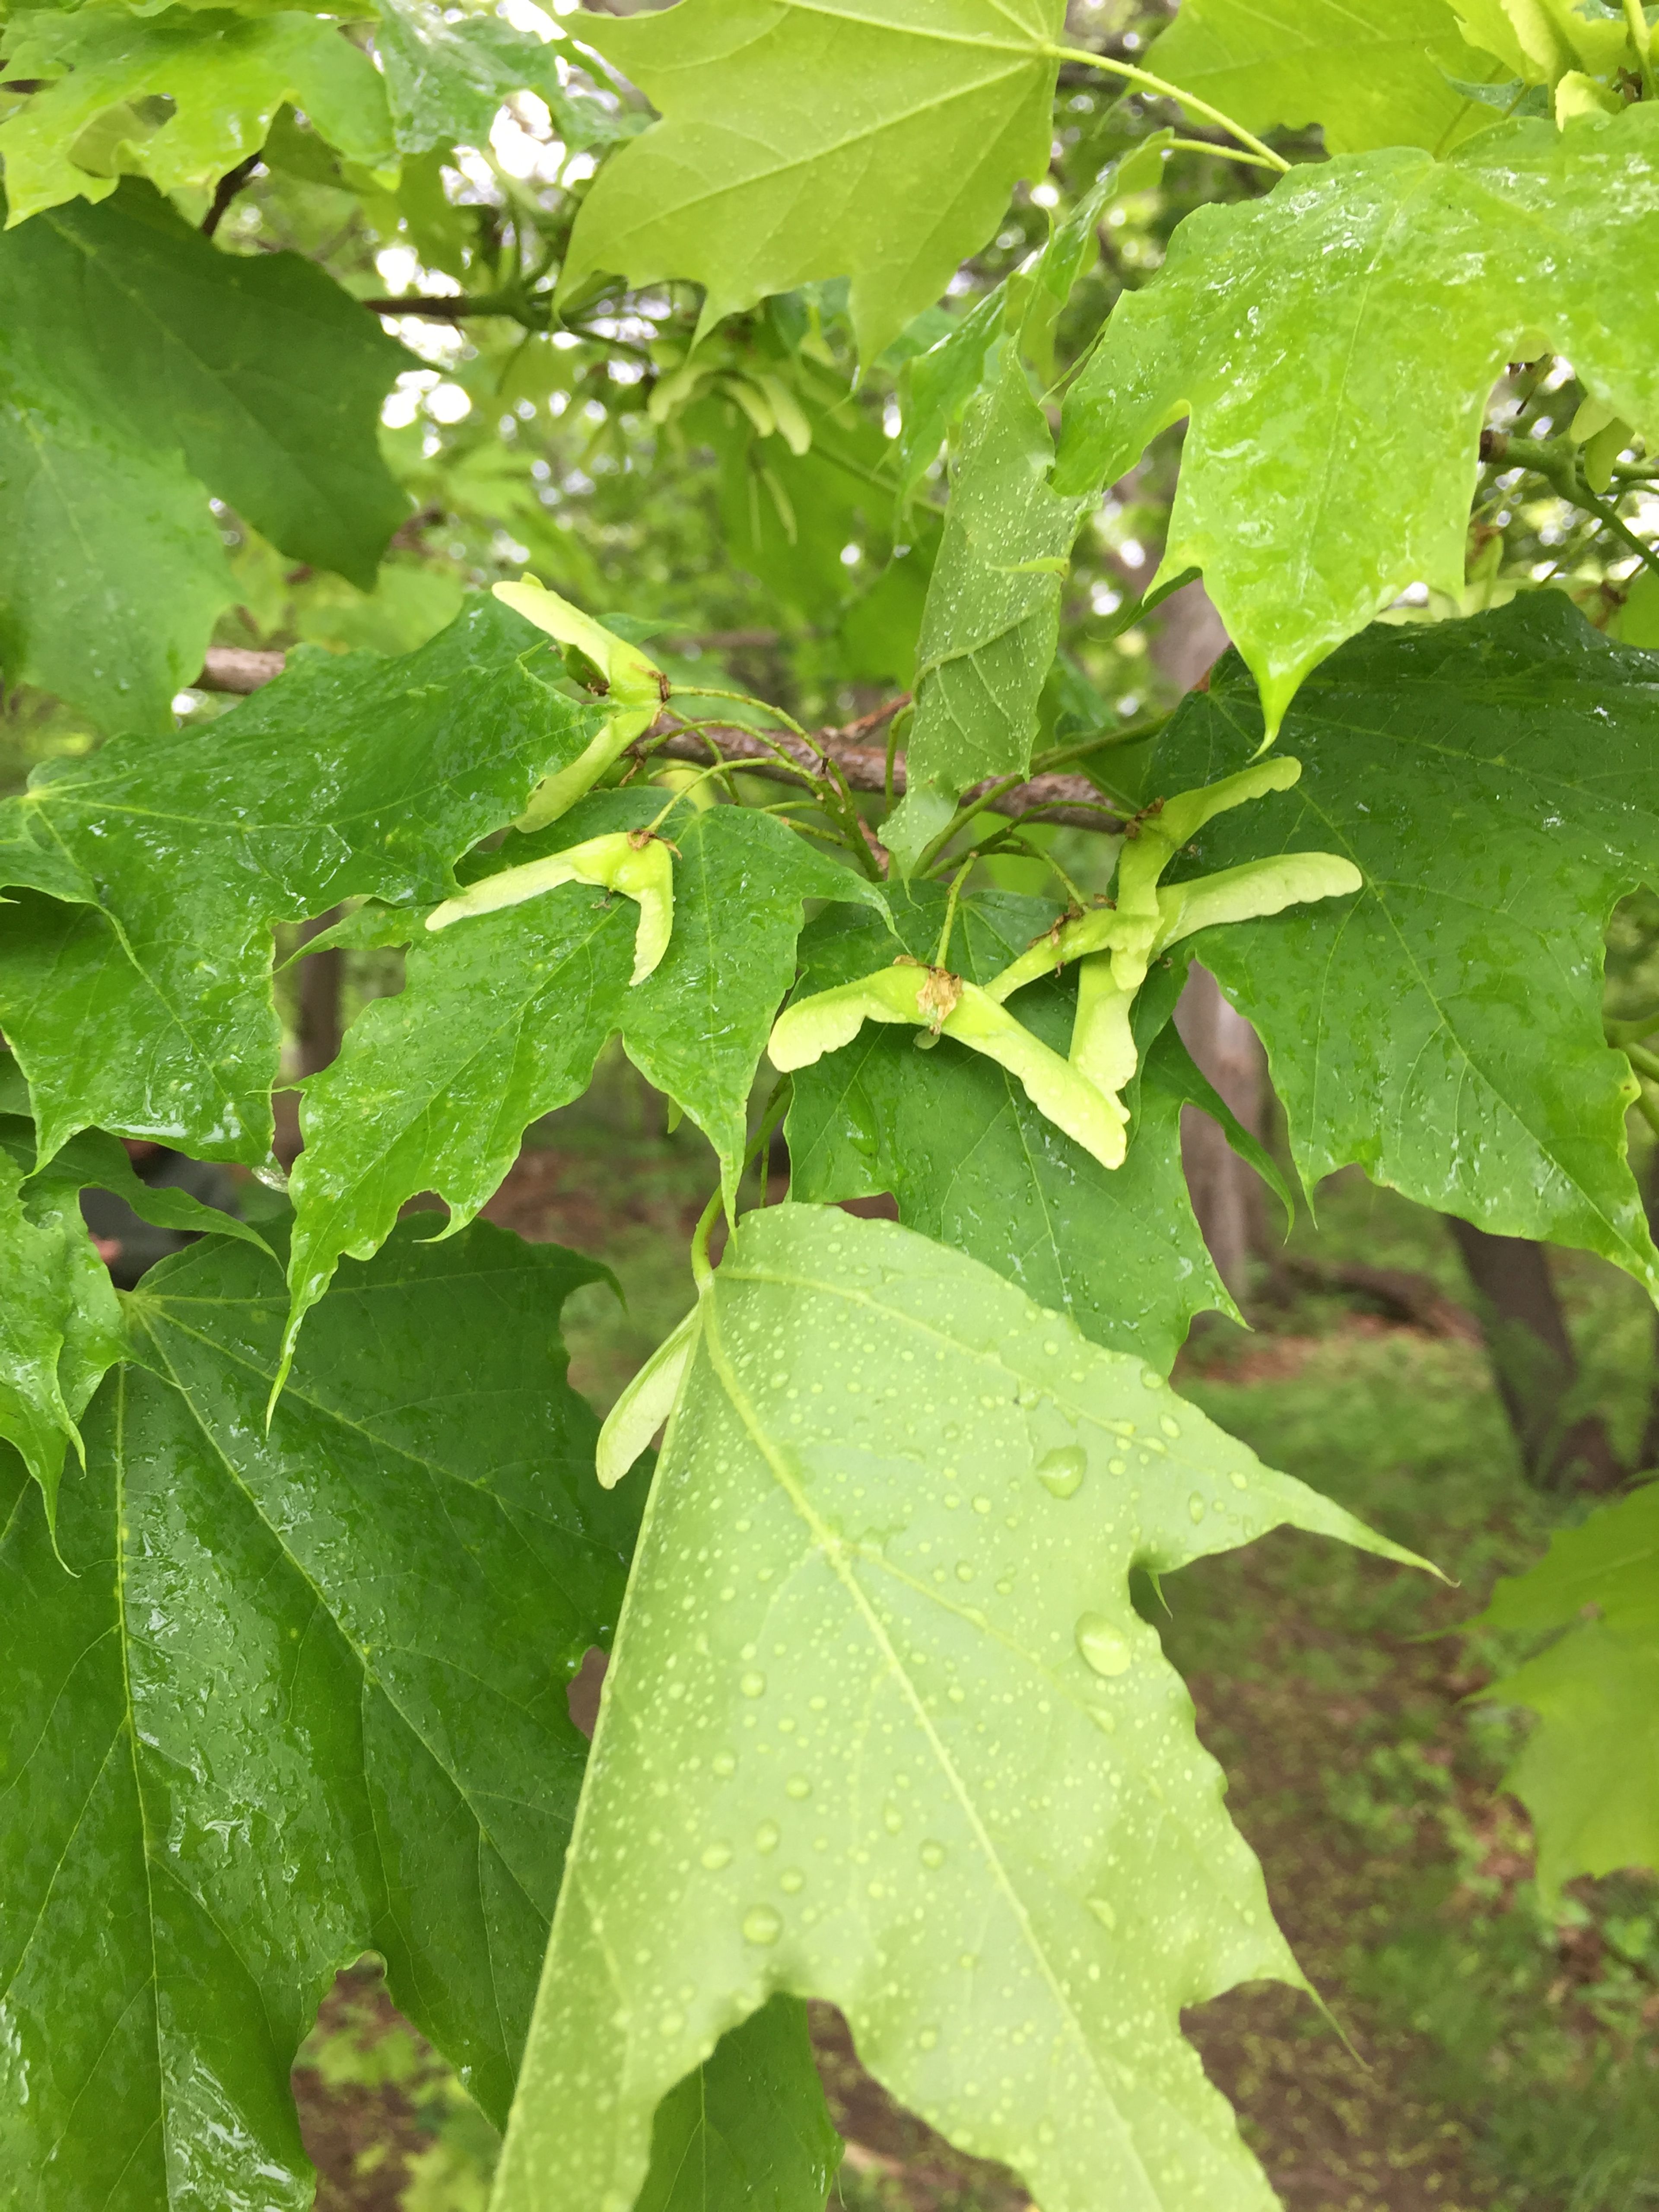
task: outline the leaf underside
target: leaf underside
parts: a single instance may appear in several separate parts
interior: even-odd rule
[[[812,280],[847,276],[861,356],[872,361],[992,234],[1018,179],[1039,179],[1048,168],[1055,41],[1064,23],[1064,0],[690,0],[674,9],[626,21],[585,15],[580,35],[639,84],[664,118],[606,165],[581,207],[561,286],[569,295],[598,271],[616,271],[635,286],[672,276],[705,285],[704,325]]]
[[[1048,2212],[1274,2202],[1177,2026],[1177,2010],[1247,1978],[1299,1978],[1268,1909],[1258,1864],[1224,1815],[1222,1776],[1195,1741],[1187,1693],[1127,1596],[1131,1564],[1167,1570],[1285,1522],[1391,1548],[1211,1427],[1138,1361],[1101,1352],[986,1270],[897,1226],[792,1204],[748,1215],[702,1303],[703,1325],[649,1502],[496,2189],[497,2212],[622,2212],[641,2185],[657,2101],[724,2032],[781,1990],[833,1999],[848,2016],[861,2058],[896,2097],[969,2151],[1012,2164]]]

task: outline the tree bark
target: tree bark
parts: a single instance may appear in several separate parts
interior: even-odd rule
[[[298,965],[297,1011],[298,1073],[303,1078],[318,1073],[337,1057],[342,1036],[341,1004],[343,977],[343,951],[337,945],[302,957]],[[337,908],[304,924],[300,933],[302,945],[332,926],[342,917]]]
[[[338,1055],[342,1036],[342,989],[343,979],[343,956],[340,948],[333,947],[299,958],[296,981],[296,1059],[294,1073],[301,1082],[326,1066]],[[272,1098],[276,1126],[272,1148],[284,1169],[290,1167],[303,1146],[299,1122],[299,1092],[289,1089],[278,1091]],[[340,920],[342,909],[335,908],[303,924],[300,932],[301,946]]]
[[[1498,1388],[1528,1481],[1541,1488],[1612,1491],[1626,1479],[1601,1413],[1574,1414],[1572,1401],[1580,1379],[1578,1362],[1549,1273],[1546,1247],[1528,1239],[1492,1235],[1450,1215],[1447,1221],[1474,1287],[1475,1307]]]
[[[1235,1299],[1242,1303],[1249,1287],[1250,1260],[1263,1244],[1261,1187],[1254,1171],[1231,1151],[1218,1123],[1197,1109],[1182,1109],[1182,1158],[1195,1213],[1218,1272]],[[1194,963],[1176,1013],[1176,1025],[1194,1060],[1243,1125],[1258,1138],[1262,1134],[1266,1085],[1265,1054],[1250,1024],[1231,1006],[1207,970]]]

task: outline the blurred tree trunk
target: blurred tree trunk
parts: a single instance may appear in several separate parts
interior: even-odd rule
[[[1182,1158],[1196,1217],[1218,1271],[1235,1298],[1242,1303],[1249,1285],[1249,1260],[1263,1246],[1262,1188],[1254,1171],[1231,1151],[1218,1123],[1196,1109],[1182,1108]],[[1194,963],[1176,1013],[1176,1025],[1194,1060],[1243,1125],[1259,1138],[1263,1133],[1266,1088],[1265,1054],[1251,1025],[1227,1002],[1211,973]]]
[[[301,957],[298,963],[296,1018],[297,1075],[302,1081],[331,1064],[339,1053],[342,1034],[343,952],[337,946]],[[299,1093],[279,1091],[273,1102],[276,1126],[273,1148],[283,1164],[289,1167],[302,1146],[298,1118]],[[335,908],[303,924],[300,934],[302,946],[340,920],[342,909]]]
[[[298,976],[298,1073],[302,1078],[319,1073],[338,1055],[342,1035],[341,1010],[344,956],[338,946],[306,956],[300,963]],[[336,908],[301,926],[301,944],[307,943],[339,921],[342,909]]]
[[[1149,650],[1154,665],[1183,694],[1200,684],[1230,642],[1224,623],[1199,580],[1170,595],[1153,618],[1158,626]],[[1146,569],[1146,580],[1150,582],[1151,567]]]
[[[1182,1118],[1182,1162],[1195,1214],[1218,1271],[1234,1297],[1242,1303],[1249,1285],[1250,1259],[1262,1246],[1261,1189],[1256,1176],[1229,1147],[1218,1125],[1198,1109],[1183,1109]],[[1194,1060],[1243,1126],[1259,1137],[1262,1133],[1266,1092],[1265,1055],[1252,1028],[1225,1000],[1211,974],[1194,964],[1177,1011],[1176,1023]],[[1230,640],[1201,581],[1195,580],[1172,595],[1156,614],[1149,653],[1158,671],[1183,694],[1203,682]],[[1152,556],[1137,585],[1143,592],[1152,578]]]
[[[1498,1390],[1528,1480],[1539,1487],[1606,1492],[1619,1487],[1626,1477],[1600,1413],[1574,1413],[1581,1371],[1548,1268],[1547,1247],[1527,1239],[1492,1235],[1450,1215],[1447,1220],[1475,1292],[1474,1301]]]

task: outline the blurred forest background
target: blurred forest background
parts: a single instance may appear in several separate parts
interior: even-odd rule
[[[1559,1918],[1539,1905],[1524,1814],[1499,1787],[1522,1722],[1476,1694],[1517,1655],[1486,1632],[1462,1633],[1493,1586],[1628,1473],[1659,1466],[1655,1319],[1638,1287],[1595,1260],[1461,1231],[1348,1174],[1322,1188],[1285,1242],[1261,1186],[1189,1109],[1188,1170],[1212,1246],[1253,1328],[1212,1321],[1182,1356],[1177,1384],[1265,1455],[1437,1561],[1454,1583],[1443,1589],[1357,1556],[1281,1536],[1186,1571],[1145,1604],[1187,1678],[1290,1935],[1330,2014],[1282,1991],[1234,1993],[1191,2024],[1288,2206],[1361,2211],[1628,2212],[1659,2203],[1659,1892],[1634,1877],[1574,1886]],[[941,465],[908,425],[950,416],[936,347],[953,331],[994,342],[1007,301],[1024,306],[1038,250],[1068,218],[1091,276],[1036,331],[1055,392],[1119,295],[1156,274],[1175,225],[1198,204],[1258,195],[1272,180],[1182,122],[1183,150],[1165,148],[1176,111],[1066,70],[1050,173],[1022,192],[994,241],[855,386],[842,286],[811,287],[730,322],[689,359],[697,302],[690,291],[597,292],[555,318],[546,286],[599,156],[647,119],[627,87],[570,64],[568,49],[468,147],[441,146],[406,161],[396,192],[337,160],[291,110],[204,218],[223,248],[306,253],[384,317],[411,358],[385,414],[384,449],[412,505],[372,592],[286,562],[234,512],[218,513],[242,595],[177,714],[203,729],[293,649],[409,651],[447,623],[465,593],[526,569],[603,617],[622,607],[678,682],[757,693],[811,725],[902,729],[910,659],[940,521]],[[618,1059],[587,1099],[536,1127],[490,1217],[607,1258],[628,1294],[579,1293],[572,1334],[577,1381],[603,1408],[690,1301],[684,1238],[713,1179],[713,1157]],[[1659,589],[1629,544],[1659,525],[1658,473],[1633,453],[1612,459],[1602,506],[1582,512],[1534,466],[1583,399],[1568,362],[1516,364],[1497,394],[1458,603],[1411,590],[1385,619],[1436,623],[1539,587],[1565,591],[1607,635],[1659,647]],[[1080,540],[1042,715],[1044,744],[1112,731],[1087,766],[1107,794],[1138,803],[1147,738],[1226,643],[1199,583],[1150,602],[1180,455],[1177,429],[1113,489]],[[483,2212],[495,2142],[455,2080],[390,2007],[369,1960],[342,1978],[296,2074],[325,2212]],[[819,2046],[849,2151],[838,2188],[848,2212],[1013,2212],[1024,2200],[1006,2178],[960,2160],[885,2102],[823,2013]],[[402,981],[398,953],[305,953],[296,934],[283,988],[294,1079],[327,1063],[354,1014]],[[1194,1053],[1239,1116],[1286,1158],[1255,1039],[1200,975],[1181,1016]],[[1608,1018],[1624,1042],[1659,1027],[1659,900],[1622,908],[1611,942]],[[97,742],[70,708],[21,689],[0,702],[0,787]],[[1054,860],[1085,890],[1104,884],[1104,842],[1061,827],[981,864],[1006,888],[1044,889]],[[1076,0],[1072,37],[1127,59],[1143,54],[1175,9],[1132,0]],[[568,1],[501,0],[503,17],[545,37]],[[1653,1132],[1634,1115],[1632,1143],[1655,1190]]]

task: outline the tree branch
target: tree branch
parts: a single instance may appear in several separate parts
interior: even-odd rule
[[[203,235],[212,239],[234,199],[264,165],[262,153],[256,152],[234,167],[219,179],[210,207],[199,227]]]
[[[813,745],[821,745],[855,793],[880,795],[885,789],[885,747],[859,743],[908,703],[908,695],[902,695],[854,722],[817,732],[811,744],[782,730],[769,732],[765,739],[738,726],[700,724],[695,730],[665,714],[641,744],[658,757],[708,765],[712,747],[721,759],[770,780],[796,781],[777,757],[779,749],[815,773],[821,764]],[[1121,830],[1124,823],[1085,776],[1048,772],[1001,793],[990,803],[994,812],[1014,817],[1036,814],[1042,822],[1107,833]],[[282,653],[211,647],[195,688],[217,693],[249,695],[283,673],[285,657]],[[893,794],[902,796],[907,789],[905,756],[899,751],[893,763]]]

